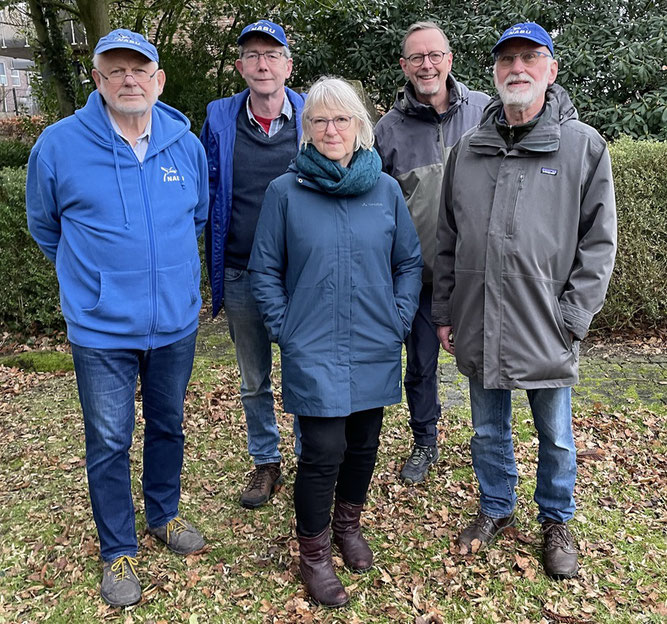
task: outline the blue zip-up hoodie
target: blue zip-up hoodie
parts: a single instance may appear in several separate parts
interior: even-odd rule
[[[222,307],[224,292],[225,247],[229,229],[232,206],[233,158],[236,133],[236,123],[239,112],[245,104],[250,92],[246,90],[233,96],[212,101],[207,108],[207,116],[200,137],[208,157],[209,177],[209,215],[206,227],[206,253],[207,267],[212,293],[212,313],[214,318]],[[295,144],[295,157],[302,134],[301,116],[307,94],[298,94],[285,86],[285,92],[294,109],[296,118],[297,140]]]
[[[190,124],[184,115],[159,101],[153,106],[150,142],[143,164],[139,162],[131,147],[112,128],[99,93],[94,90],[83,109],[44,130],[31,152],[28,168],[26,197],[28,228],[41,249],[55,265],[60,287],[60,299],[70,341],[82,347],[148,349],[169,345],[196,330],[201,300],[199,292],[200,264],[196,239],[205,226],[208,203],[206,155],[195,135],[189,132]]]

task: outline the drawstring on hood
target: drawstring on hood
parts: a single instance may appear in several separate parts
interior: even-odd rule
[[[116,178],[119,189],[121,201],[123,207],[124,221],[124,225],[125,229],[129,229],[129,217],[127,203],[123,187],[117,150],[116,135],[115,129],[111,128],[110,132]]]

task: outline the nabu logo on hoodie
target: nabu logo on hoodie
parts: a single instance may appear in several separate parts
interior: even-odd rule
[[[178,173],[177,169],[174,167],[164,168],[166,167],[160,167],[164,173],[163,178],[163,182],[178,182],[182,180],[182,177]]]

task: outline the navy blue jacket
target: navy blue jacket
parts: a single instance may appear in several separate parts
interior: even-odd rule
[[[214,318],[223,306],[224,291],[225,246],[229,229],[232,207],[233,159],[238,114],[244,107],[249,94],[249,88],[231,97],[215,100],[207,106],[207,116],[200,137],[207,155],[209,174],[209,216],[205,231],[207,269],[212,292],[212,311]],[[296,117],[297,136],[296,153],[302,132],[301,116],[306,96],[285,88],[287,96],[294,109]]]
[[[285,410],[298,415],[336,417],[401,401],[401,349],[418,306],[422,265],[419,242],[398,183],[384,172],[370,191],[354,197],[335,196],[322,192],[293,166],[269,185],[259,219],[249,264],[252,289],[270,337],[281,346],[283,399]]]

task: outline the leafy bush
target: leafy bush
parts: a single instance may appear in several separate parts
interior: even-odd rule
[[[0,324],[12,330],[25,332],[54,330],[64,328],[64,322],[60,314],[58,284],[54,268],[43,255],[30,235],[27,228],[25,209],[25,168],[5,168],[0,170]]]
[[[664,326],[667,321],[667,206],[667,175],[664,170],[667,159],[667,142],[635,141],[625,137],[610,146],[618,213],[618,251],[614,270],[605,306],[594,322],[596,328],[620,329],[630,327],[649,327]]]
[[[20,140],[10,139],[8,140],[0,140],[0,168],[5,167],[19,167],[27,164],[30,152],[30,146]]]

